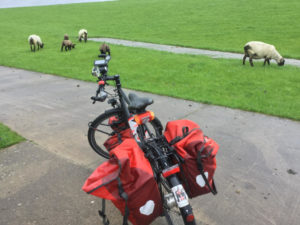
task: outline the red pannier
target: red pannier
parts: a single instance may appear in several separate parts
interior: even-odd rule
[[[108,138],[103,144],[108,151],[110,151],[114,148],[121,144],[124,140],[129,138],[133,138],[132,132],[130,128],[128,128],[126,129],[121,131]]]
[[[90,176],[86,181],[82,189],[86,192],[101,198],[111,200],[116,207],[120,210],[124,217],[128,217],[129,221],[134,225],[146,225],[151,223],[152,221],[163,213],[161,197],[150,163],[145,157],[143,152],[135,141],[134,139],[126,139],[119,145],[110,151],[110,159],[99,166]]]
[[[120,122],[118,118],[114,116],[113,116],[109,118],[108,125],[114,130],[115,134],[107,139],[104,143],[105,148],[109,151],[121,144],[125,139],[129,138],[133,138],[132,132],[130,128],[127,128],[126,124],[124,122]]]
[[[184,160],[181,164],[181,171],[179,175],[182,181],[182,183],[190,198],[191,198],[211,192],[215,195],[217,193],[213,178],[216,167],[216,159],[215,157],[219,148],[218,144],[213,140],[203,135],[203,132],[197,124],[189,120],[175,120],[167,123],[164,134],[167,140],[174,148],[180,158]]]

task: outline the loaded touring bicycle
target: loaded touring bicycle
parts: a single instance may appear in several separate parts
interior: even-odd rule
[[[119,75],[107,76],[109,57],[104,55],[105,59],[95,61],[92,72],[98,79],[98,88],[95,96],[91,97],[94,103],[98,101],[103,102],[107,99],[112,108],[108,110],[89,123],[88,140],[95,152],[108,160],[98,167],[85,182],[83,190],[100,198],[110,200],[120,211],[123,216],[123,224],[127,224],[128,220],[134,225],[148,225],[160,216],[165,216],[168,225],[174,224],[172,213],[174,212],[181,216],[184,225],[196,225],[195,219],[189,199],[208,193],[217,194],[213,178],[216,167],[216,155],[218,151],[218,144],[212,139],[205,136],[197,124],[189,120],[177,120],[168,122],[164,131],[160,120],[146,107],[154,103],[152,99],[138,96],[132,92],[126,96],[122,89]],[[105,212],[105,203],[103,199],[103,208],[99,212],[104,224],[110,224]],[[109,93],[105,88],[109,81],[116,83],[113,93]]]

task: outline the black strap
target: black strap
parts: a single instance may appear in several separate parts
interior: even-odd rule
[[[199,128],[193,128],[190,132],[188,127],[182,127],[182,131],[183,135],[181,136],[177,136],[169,142],[170,145],[174,145],[175,144],[190,134],[194,131],[197,130],[202,130]]]
[[[122,137],[120,133],[118,131],[117,136],[119,144],[123,143],[122,142]]]
[[[105,213],[105,199],[102,199],[102,210],[99,210],[98,212],[100,217],[102,217],[103,223],[105,225],[109,225],[110,223]]]
[[[191,191],[190,186],[188,182],[187,177],[185,174],[181,163],[179,163],[181,177],[183,180],[185,184],[185,188],[188,193],[192,192]]]
[[[118,186],[120,198],[121,196],[125,201],[125,207],[123,219],[123,225],[128,225],[129,207],[128,209],[128,196],[124,190],[122,185],[120,177],[118,177]]]
[[[201,154],[201,153],[204,149],[204,143],[202,147],[197,153],[197,163],[198,169],[210,191],[212,192],[212,194],[216,195],[217,193],[216,187],[214,183],[214,181],[213,179],[212,188],[208,181],[207,178],[204,173],[203,165],[201,159],[207,157],[207,155],[203,157]],[[213,149],[210,149],[210,150],[208,154],[210,155]]]

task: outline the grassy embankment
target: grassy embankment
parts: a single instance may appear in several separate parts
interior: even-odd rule
[[[0,25],[4,35],[0,35],[1,47],[0,64],[78,79],[91,81],[95,80],[90,74],[93,60],[97,58],[99,43],[90,42],[86,43],[79,43],[76,39],[77,33],[80,28],[87,28],[90,37],[110,37],[175,45],[238,52],[242,52],[242,47],[248,40],[261,40],[274,44],[283,56],[288,57],[300,58],[300,13],[300,2],[294,0],[282,1],[263,2],[256,0],[249,5],[246,0],[237,2],[233,0],[203,1],[182,0],[170,1],[151,1],[124,0],[115,2],[80,4],[8,9],[0,9]],[[255,67],[251,69],[247,61],[247,66],[242,66],[240,60],[213,59],[202,56],[179,55],[142,49],[117,46],[111,45],[112,51],[112,59],[110,63],[110,72],[121,74],[123,87],[128,88],[229,107],[264,113],[277,116],[300,120],[300,68],[289,66],[279,67],[274,64],[262,68],[262,62],[255,62]],[[39,34],[45,43],[45,49],[35,53],[30,52],[27,40],[28,35],[33,33]],[[76,44],[75,49],[70,52],[60,52],[60,45],[65,32]]]

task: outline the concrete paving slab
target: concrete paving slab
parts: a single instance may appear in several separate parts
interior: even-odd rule
[[[248,112],[165,97],[147,93],[135,92],[140,95],[153,98],[155,103],[150,107],[165,125],[168,120],[187,118],[199,123],[205,134],[216,140],[221,147],[217,158],[218,167],[215,177],[219,193],[217,196],[207,195],[191,200],[195,212],[196,218],[204,224],[218,224],[233,225],[244,224],[248,225],[283,224],[296,225],[300,219],[300,163],[300,122]],[[104,160],[95,154],[88,145],[86,137],[87,123],[109,106],[105,103],[92,105],[89,99],[95,92],[96,84],[73,80],[60,77],[0,66],[0,121],[7,125],[28,139],[32,140],[46,151],[79,167],[84,171],[91,171]],[[23,196],[22,187],[16,193]],[[77,182],[81,183],[85,178],[79,177]],[[296,174],[289,173],[289,169],[294,170]],[[157,220],[154,224],[164,224]],[[67,206],[62,205],[62,210]],[[66,175],[64,179],[70,179]],[[91,212],[95,217],[95,211]],[[0,184],[2,189],[2,180]]]
[[[86,178],[91,174],[92,170],[85,168],[48,151],[33,142],[27,141],[0,151],[0,225],[54,225],[58,224],[71,225],[75,225],[102,224],[102,220],[98,215],[98,210],[102,210],[102,200],[86,193],[80,190]],[[111,224],[122,224],[122,217],[119,211],[108,201],[106,201],[106,213]],[[156,225],[166,225],[164,217],[159,217],[151,224]],[[175,219],[179,219],[178,215]],[[176,224],[180,224],[179,220]]]
[[[65,225],[99,224],[99,219],[97,212],[100,206],[100,201],[95,201],[95,198],[84,193],[81,189],[84,180],[92,172],[67,160],[45,150],[33,143],[28,141],[0,151],[0,225],[33,225],[37,224],[48,225],[64,224]]]

